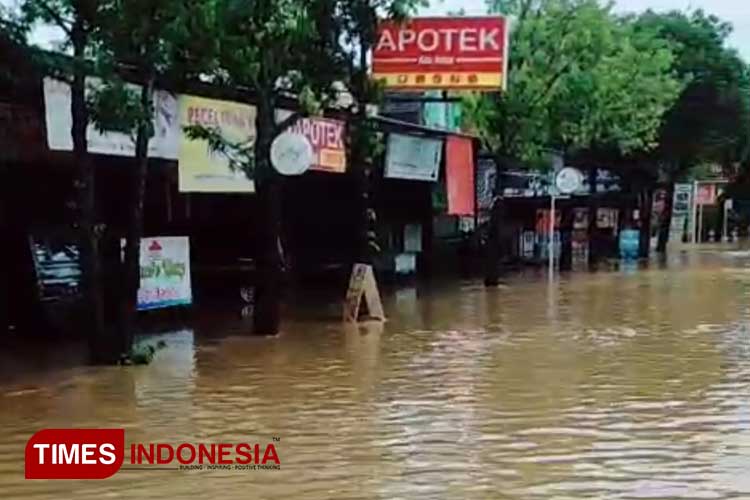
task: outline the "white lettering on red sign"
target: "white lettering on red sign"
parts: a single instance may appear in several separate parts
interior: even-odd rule
[[[452,51],[455,45],[462,52],[500,51],[501,47],[499,39],[501,31],[497,28],[472,28],[456,29],[452,28],[424,29],[417,32],[411,29],[402,29],[395,33],[390,29],[383,29],[375,51],[393,51],[404,52],[416,45],[420,52],[434,52],[441,48],[447,51]]]

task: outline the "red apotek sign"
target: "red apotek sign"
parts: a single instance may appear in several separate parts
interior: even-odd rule
[[[118,472],[127,462],[129,471],[147,470],[153,466],[158,466],[160,470],[171,469],[178,471],[195,471],[220,469],[244,471],[253,470],[279,470],[281,462],[274,444],[228,443],[182,443],[178,444],[158,443],[131,443],[128,448],[130,457],[126,460],[125,433],[123,429],[45,429],[34,434],[28,442],[25,451],[25,478],[30,479],[106,479]],[[273,438],[276,443],[281,438]]]
[[[507,21],[502,17],[414,18],[402,24],[389,21],[380,23],[378,31],[378,39],[373,54],[373,77],[384,81],[387,87],[397,89],[454,89],[496,90],[505,88],[507,66],[508,36]]]

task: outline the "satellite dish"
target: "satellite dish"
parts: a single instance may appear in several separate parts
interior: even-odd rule
[[[580,170],[571,167],[567,167],[560,170],[556,176],[555,180],[555,184],[559,192],[568,195],[580,190],[583,184],[584,177]]]
[[[302,135],[289,132],[285,132],[278,136],[272,143],[270,155],[272,164],[277,171],[283,175],[290,176],[301,175],[309,169],[314,160],[314,154],[312,146],[307,138]]]

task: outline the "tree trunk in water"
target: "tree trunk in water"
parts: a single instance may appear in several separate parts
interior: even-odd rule
[[[597,218],[599,206],[599,201],[597,197],[597,168],[591,168],[588,173],[590,189],[588,206],[589,210],[589,264],[590,268],[595,269],[600,258],[601,245],[597,222]]]
[[[491,212],[490,224],[486,252],[485,286],[489,287],[498,286],[500,277],[500,268],[499,270],[501,256],[500,245],[500,226],[502,223],[503,201],[498,198],[493,204]]]
[[[356,189],[358,205],[358,217],[356,262],[372,265],[374,259],[370,244],[373,237],[374,223],[370,197],[371,187],[370,177],[372,170],[365,153],[364,148],[366,131],[364,130],[366,117],[359,116],[357,119],[355,143],[352,158],[356,180]]]
[[[138,291],[140,286],[140,244],[143,234],[145,193],[149,159],[148,154],[148,147],[152,131],[147,123],[140,123],[137,130],[135,158],[135,167],[131,195],[130,218],[127,230],[124,264],[124,295],[122,303],[120,334],[118,341],[118,348],[121,355],[126,355],[130,352],[133,343],[137,310]],[[140,95],[140,104],[143,110],[151,110],[151,104],[153,99],[154,77],[149,77],[147,81],[142,87]]]
[[[281,189],[282,178],[275,172],[270,163],[270,150],[275,128],[274,99],[261,93],[257,107],[256,127],[257,131],[255,150],[256,189],[257,189],[260,216],[259,231],[260,240],[257,258],[257,284],[255,298],[254,321],[254,335],[273,336],[279,334],[281,325],[282,261],[280,242],[282,210]]]
[[[88,124],[88,113],[85,98],[85,53],[87,38],[82,21],[78,20],[73,24],[71,36],[74,54],[74,72],[71,90],[71,105],[73,153],[78,172],[76,184],[80,217],[80,259],[82,274],[81,285],[85,309],[84,320],[88,340],[90,360],[98,365],[113,363],[117,358],[116,350],[112,344],[111,334],[105,330],[103,311],[103,300],[101,284],[101,264],[98,237],[95,225],[96,212],[95,199],[95,168],[88,153],[86,132]]]
[[[491,211],[489,226],[489,232],[486,247],[485,276],[485,286],[490,287],[494,287],[499,285],[500,273],[501,245],[501,226],[505,213],[505,203],[501,197],[503,187],[502,184],[502,173],[501,162],[496,159],[496,179],[494,192],[495,198]]]
[[[664,212],[660,220],[660,224],[658,232],[658,237],[657,252],[661,254],[666,254],[670,233],[672,218],[674,191],[674,182],[671,178],[668,183],[664,208]]]
[[[650,189],[643,189],[641,192],[642,200],[639,208],[641,221],[640,232],[640,240],[639,257],[643,259],[649,258],[651,245],[651,226],[652,218],[653,196],[653,191]]]

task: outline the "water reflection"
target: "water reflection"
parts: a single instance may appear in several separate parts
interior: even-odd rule
[[[475,281],[426,288],[403,288],[385,299],[390,321],[353,326],[331,321],[293,320],[279,339],[253,339],[236,335],[247,326],[234,319],[198,318],[193,329],[167,335],[168,346],[150,367],[58,369],[6,383],[0,393],[0,484],[5,498],[173,498],[226,496],[248,498],[624,498],[750,498],[750,390],[750,254],[677,254],[665,267],[559,276],[551,282],[543,275],[509,277],[506,286],[488,290]],[[145,478],[123,471],[107,482],[24,482],[22,461],[25,440],[40,427],[125,427],[128,441],[192,442],[268,440],[278,435],[282,471],[152,472]]]

